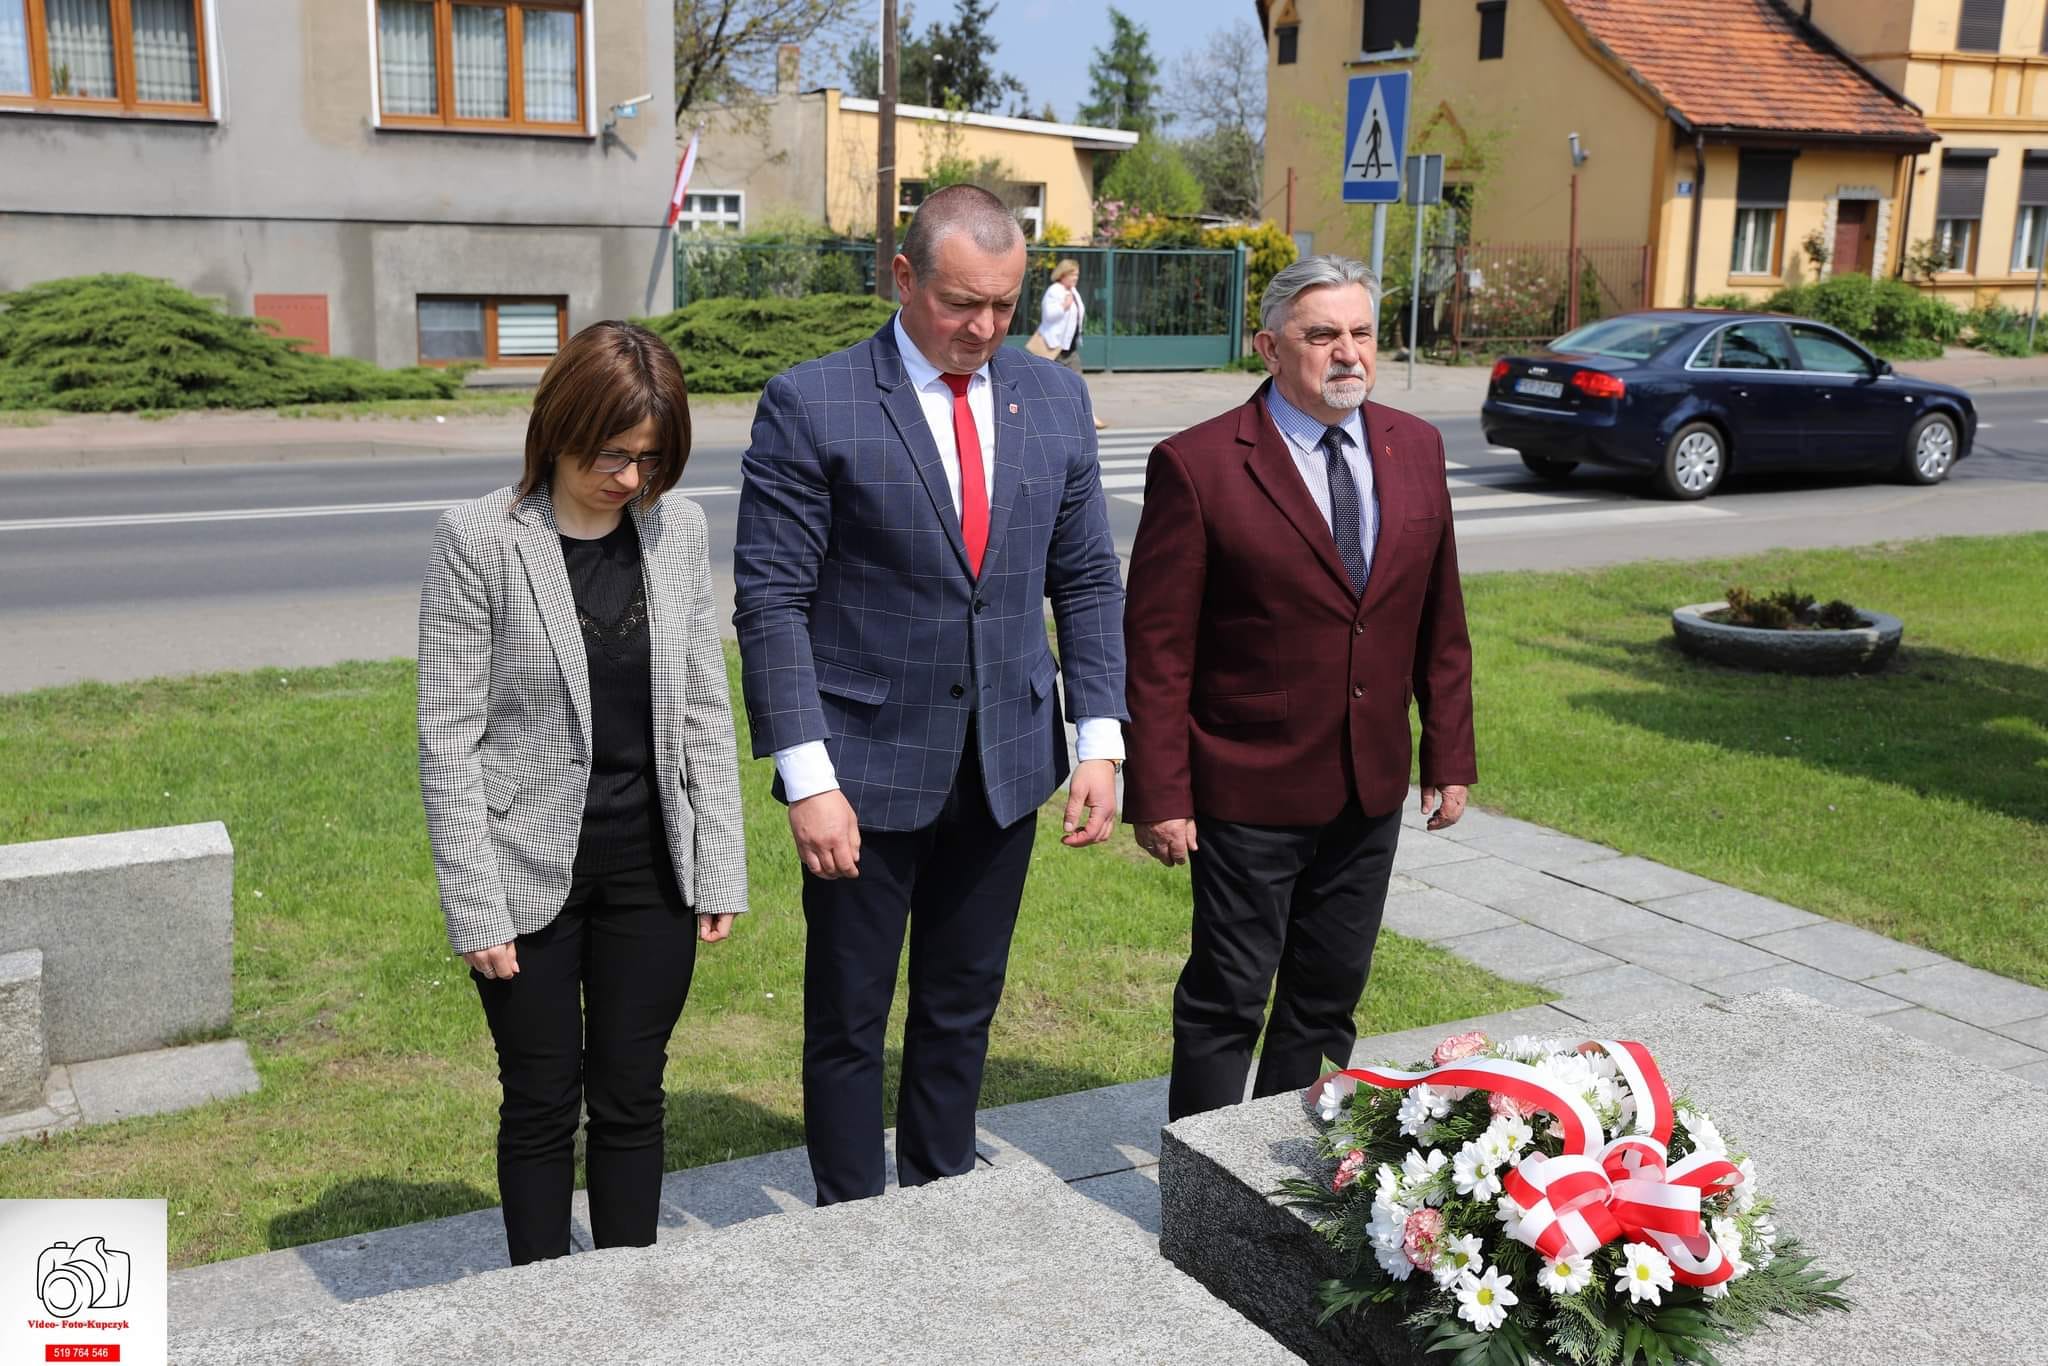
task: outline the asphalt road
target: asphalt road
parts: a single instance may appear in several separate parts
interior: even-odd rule
[[[510,449],[501,457],[390,459],[58,473],[0,474],[0,692],[88,679],[119,679],[270,664],[291,667],[411,652],[418,586],[438,509],[512,481],[519,467]],[[2048,528],[2048,391],[1992,391],[1979,398],[1983,426],[1977,450],[1942,487],[1922,489],[1855,478],[1809,477],[1738,481],[1702,504],[1652,500],[1627,476],[1581,471],[1562,486],[1530,478],[1513,454],[1488,449],[1473,417],[1438,419],[1447,443],[1461,560],[1466,570],[1580,567],[1631,560],[1739,554],[1780,546],[1848,545],[1942,534],[1979,534]],[[726,601],[741,449],[731,445],[697,451],[682,490],[702,502],[711,518],[714,562]],[[1102,441],[1104,481],[1119,549],[1127,553],[1141,511],[1144,455],[1163,430],[1111,430]]]

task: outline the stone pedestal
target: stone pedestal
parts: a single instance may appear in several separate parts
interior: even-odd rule
[[[36,949],[43,955],[43,1014],[49,1061],[66,1064],[162,1047],[226,1028],[232,1008],[233,850],[223,824],[204,824],[0,846],[0,953]]]
[[[1900,1363],[2037,1361],[2048,1338],[2048,1303],[2033,1288],[2048,1257],[2048,1233],[2037,1213],[2048,1206],[2048,1171],[2027,1155],[2048,1126],[2048,1090],[1789,992],[1773,992],[1619,1021],[1574,1036],[1639,1039],[1651,1048],[1673,1090],[1696,1099],[1757,1165],[1761,1189],[1777,1203],[1777,1222],[1834,1274],[1848,1275],[1853,1311],[1779,1320],[1717,1354],[1725,1366],[1895,1366]],[[1270,1196],[1282,1178],[1307,1173],[1315,1124],[1297,1097],[1282,1096],[1184,1120],[1165,1130],[1161,1157],[1162,1253],[1310,1362],[1420,1362],[1395,1322],[1350,1315],[1317,1329],[1312,1287],[1337,1267],[1331,1252],[1303,1218]],[[1367,1040],[1356,1058],[1377,1061]]]
[[[0,954],[0,1116],[34,1109],[43,1104],[44,1084],[49,1062],[43,1024],[42,953],[32,949]]]

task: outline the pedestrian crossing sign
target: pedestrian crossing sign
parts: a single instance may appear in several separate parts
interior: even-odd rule
[[[1342,197],[1347,203],[1392,203],[1401,200],[1404,159],[1404,140],[1409,100],[1410,74],[1404,71],[1349,78]]]

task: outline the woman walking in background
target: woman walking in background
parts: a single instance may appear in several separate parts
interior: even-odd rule
[[[1077,374],[1083,373],[1080,352],[1085,308],[1078,291],[1080,268],[1078,261],[1066,257],[1056,264],[1051,281],[1042,299],[1040,325],[1027,349],[1067,366]],[[1093,421],[1097,430],[1103,430],[1107,425],[1098,415]]]
[[[591,1230],[597,1247],[652,1245],[663,1164],[665,1049],[687,997],[698,943],[723,940],[747,904],[741,806],[726,670],[717,627],[704,512],[671,491],[688,461],[690,426],[684,379],[673,353],[650,331],[605,321],[575,335],[541,377],[528,427],[523,480],[443,514],[421,596],[418,706],[421,789],[450,944],[469,964],[498,1053],[502,1088],[497,1169],[512,1264],[567,1255],[578,1111],[588,1105],[586,1157]]]

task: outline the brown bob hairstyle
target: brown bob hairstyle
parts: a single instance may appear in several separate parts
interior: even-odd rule
[[[526,436],[524,472],[518,491],[522,499],[547,484],[556,459],[567,456],[588,468],[606,441],[652,417],[657,425],[657,460],[643,479],[642,504],[651,505],[680,480],[690,452],[691,428],[685,380],[673,351],[650,330],[624,321],[601,321],[578,331],[549,364],[537,387]]]

